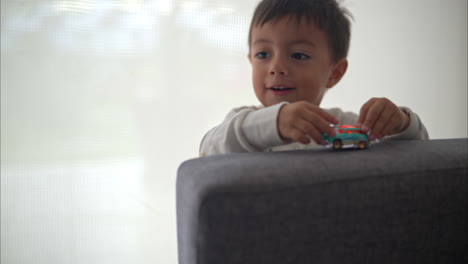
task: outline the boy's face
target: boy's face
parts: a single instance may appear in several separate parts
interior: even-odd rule
[[[312,22],[308,23],[306,19],[301,19],[299,24],[295,18],[285,17],[252,28],[249,57],[253,71],[253,85],[257,97],[264,106],[269,106],[286,101],[291,103],[299,101],[306,101],[319,106],[322,99],[327,89],[332,87],[340,80],[347,68],[347,60],[343,59],[337,63],[333,63],[326,35]]]

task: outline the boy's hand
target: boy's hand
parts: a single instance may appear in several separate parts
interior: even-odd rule
[[[317,144],[325,144],[325,141],[322,136],[322,133],[326,133],[331,136],[335,135],[334,127],[330,127],[330,124],[337,124],[339,121],[333,116],[313,104],[303,101],[284,105],[280,110],[278,117],[278,132],[283,139],[301,142],[304,144],[308,144],[312,138]]]
[[[360,113],[358,121],[358,125],[361,126],[364,133],[372,132],[369,137],[370,140],[379,139],[387,135],[397,134],[406,130],[409,125],[409,116],[387,98],[372,98],[361,107]]]

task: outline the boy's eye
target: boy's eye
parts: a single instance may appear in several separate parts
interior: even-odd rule
[[[293,58],[299,60],[304,60],[310,58],[310,56],[306,55],[307,54],[296,52],[298,53],[294,53],[290,56]]]
[[[256,59],[257,58],[262,59],[268,58],[269,54],[266,52],[262,51],[255,54]]]

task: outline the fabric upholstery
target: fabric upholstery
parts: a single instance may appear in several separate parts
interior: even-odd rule
[[[250,263],[459,263],[467,260],[467,219],[468,198],[467,185],[468,139],[450,139],[423,141],[390,141],[374,144],[365,150],[346,150],[336,151],[328,149],[262,153],[245,153],[210,156],[186,161],[179,167],[177,182],[177,215],[179,264]]]

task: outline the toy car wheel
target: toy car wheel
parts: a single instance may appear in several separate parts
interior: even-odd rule
[[[367,146],[367,142],[365,141],[359,141],[358,146],[359,149],[365,149]]]
[[[342,145],[342,144],[341,140],[337,139],[333,141],[333,149],[341,149]]]

